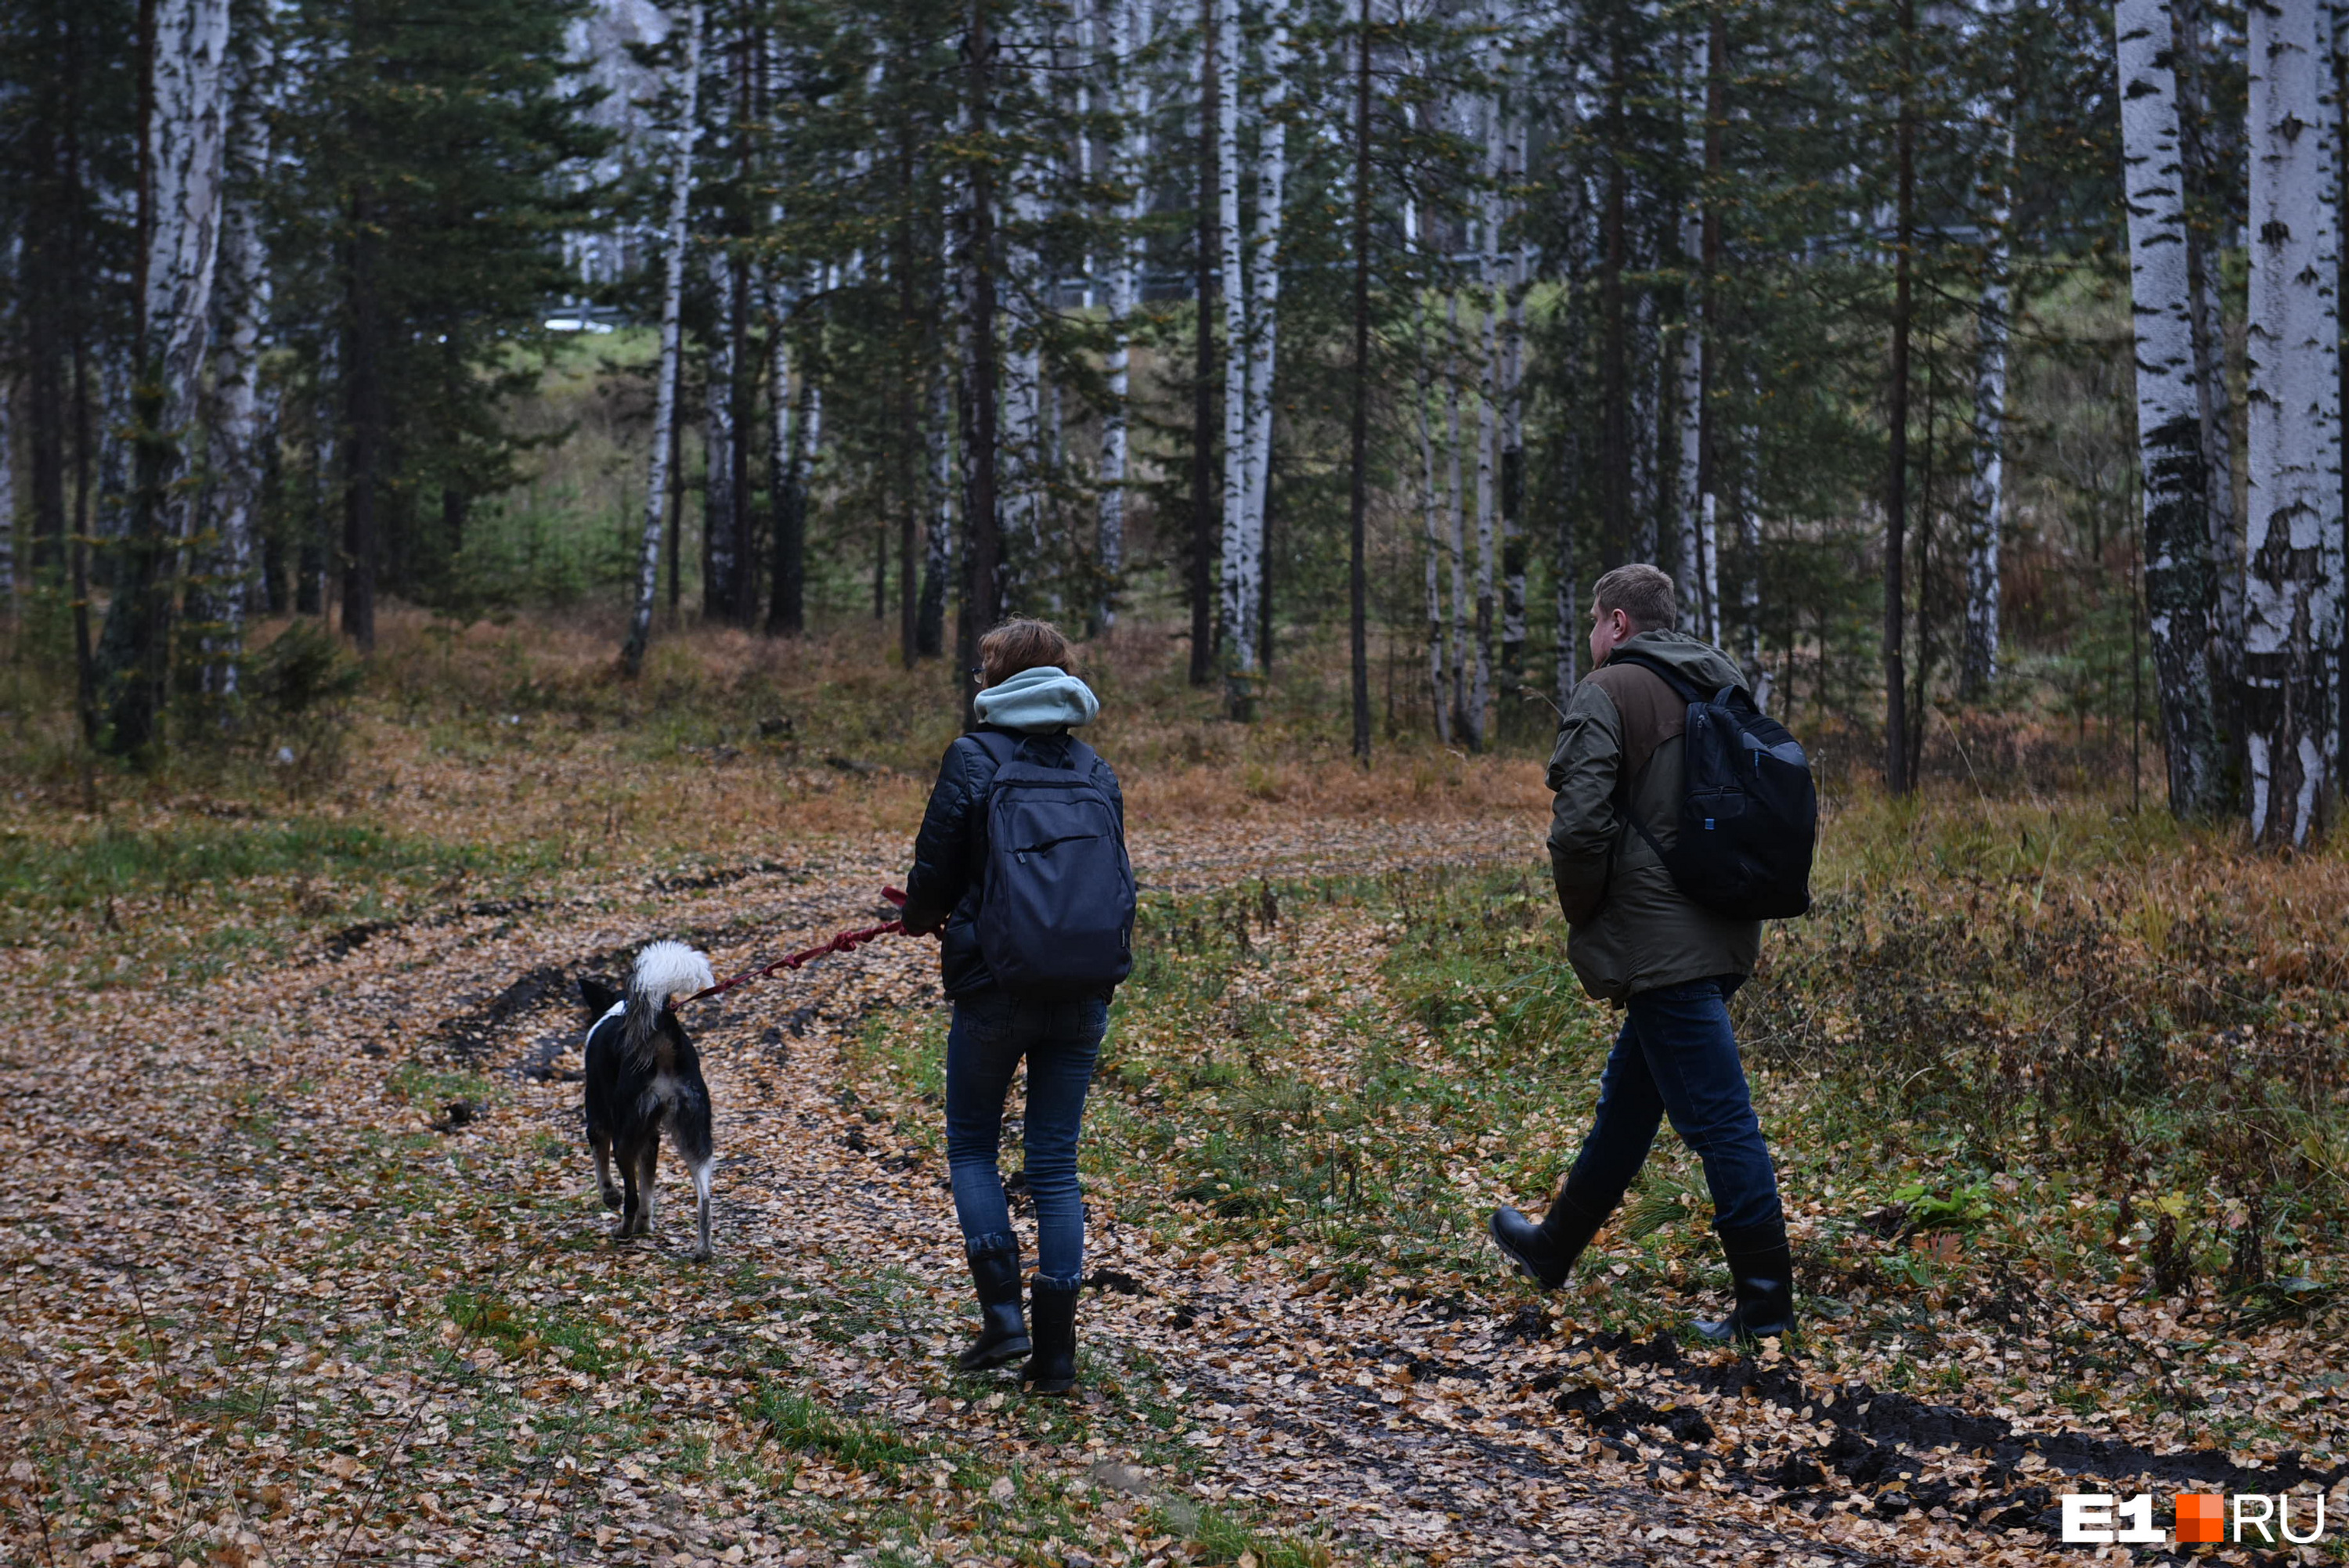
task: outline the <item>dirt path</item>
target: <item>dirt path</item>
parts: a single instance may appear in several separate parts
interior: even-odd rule
[[[10,1112],[0,1136],[17,1191],[0,1260],[19,1455],[0,1455],[19,1550],[55,1563],[540,1561],[1156,1563],[1248,1559],[1212,1544],[1226,1513],[1329,1553],[1487,1561],[1837,1563],[2042,1560],[2044,1490],[2001,1518],[1829,1508],[1773,1502],[1806,1478],[1735,1457],[1859,1441],[1872,1429],[1771,1367],[1562,1337],[1497,1275],[1419,1298],[1359,1295],[1234,1257],[1171,1255],[1125,1215],[1097,1212],[1082,1329],[1091,1388],[1062,1407],[945,1372],[968,1315],[951,1208],[929,1147],[852,1092],[843,1047],[873,1015],[936,997],[929,945],[891,942],[702,1007],[693,1017],[719,1113],[716,1262],[688,1264],[689,1211],[672,1169],[656,1244],[609,1247],[576,1142],[573,985],[655,935],[690,935],[725,972],[863,918],[899,848],[876,844],[688,886],[370,929],[302,963],[174,998],[117,992],[59,1007],[54,1040],[17,1040],[0,1068]],[[1268,872],[1339,872],[1522,854],[1518,824],[1403,830],[1346,822],[1247,841],[1208,830],[1136,842],[1144,882],[1189,890]],[[490,1079],[496,1095],[449,1115],[467,1079],[429,1076],[456,1067]],[[1347,985],[1375,991],[1374,947],[1357,932]],[[56,999],[17,995],[18,1016],[47,1016]]]

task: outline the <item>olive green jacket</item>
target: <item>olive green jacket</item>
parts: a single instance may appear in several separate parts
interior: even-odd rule
[[[1564,717],[1547,778],[1555,796],[1548,845],[1560,906],[1570,927],[1568,959],[1589,995],[1619,1004],[1638,993],[1713,976],[1750,974],[1760,953],[1760,922],[1723,919],[1682,895],[1656,853],[1624,819],[1624,799],[1663,845],[1675,843],[1682,789],[1685,703],[1661,677],[1641,666],[1610,662],[1578,683]],[[1666,661],[1700,691],[1746,683],[1734,663],[1710,645],[1675,631],[1639,633],[1622,647]]]

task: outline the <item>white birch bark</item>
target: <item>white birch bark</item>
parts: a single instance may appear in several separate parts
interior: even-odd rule
[[[1496,481],[1498,327],[1506,310],[1499,276],[1498,104],[1489,98],[1481,106],[1485,131],[1484,185],[1478,199],[1480,347],[1478,357],[1476,515],[1477,549],[1475,649],[1471,694],[1462,736],[1472,750],[1481,750],[1487,741],[1496,626]]]
[[[154,104],[148,154],[152,172],[152,214],[145,304],[149,352],[160,366],[164,393],[160,431],[177,435],[192,424],[210,335],[224,198],[231,24],[229,0],[161,0],[155,17]],[[189,537],[196,488],[171,485],[173,474],[167,472],[166,534],[175,542]]]
[[[1214,0],[1219,60],[1215,179],[1218,221],[1218,256],[1225,335],[1223,428],[1221,574],[1224,645],[1233,673],[1244,676],[1254,674],[1256,619],[1248,586],[1257,563],[1249,559],[1247,403],[1250,346],[1247,294],[1244,286],[1238,132],[1239,87],[1244,56],[1237,0]]]
[[[703,526],[708,574],[703,590],[705,619],[720,623],[730,615],[738,563],[734,559],[734,431],[732,386],[735,374],[730,325],[734,307],[731,272],[721,251],[712,247],[707,256],[709,283],[719,311],[706,356],[706,391],[704,413],[705,479],[703,499]]]
[[[1655,562],[1660,548],[1660,505],[1662,381],[1668,371],[1661,351],[1657,303],[1653,289],[1642,286],[1635,294],[1630,373],[1631,387],[1630,456],[1631,553],[1636,561]],[[1638,263],[1644,270],[1653,263],[1651,257],[1641,256]]]
[[[926,436],[931,490],[926,536],[923,593],[926,602],[936,594],[938,606],[934,612],[926,603],[925,617],[935,614],[942,630],[945,603],[951,597],[955,526],[955,496],[957,489],[949,435],[955,414],[950,377],[941,373],[933,380],[931,416]]]
[[[2251,485],[2243,640],[2245,718],[2252,833],[2262,841],[2304,844],[2319,830],[2337,746],[2342,494],[2336,290],[2339,257],[2329,7],[2310,3],[2271,4],[2255,0],[2247,7],[2251,239],[2249,462]]]
[[[1441,564],[1444,551],[1433,426],[1433,377],[1427,339],[1430,326],[1425,292],[1414,283],[1413,325],[1417,418],[1421,454],[1426,631],[1426,663],[1433,725],[1439,744],[1449,746],[1452,741],[1451,710],[1446,686]],[[1416,270],[1423,264],[1417,204],[1407,196],[1402,209],[1405,245]],[[1406,121],[1415,127],[1415,109],[1406,105]]]
[[[1447,535],[1453,626],[1451,674],[1454,734],[1464,739],[1470,736],[1470,692],[1467,675],[1471,637],[1463,467],[1464,445],[1461,398],[1459,295],[1456,288],[1447,291],[1446,352],[1445,370],[1448,431],[1448,463],[1446,479]]]
[[[1269,30],[1263,57],[1267,87],[1259,104],[1259,144],[1256,170],[1257,223],[1249,252],[1251,297],[1248,315],[1247,426],[1245,565],[1242,591],[1247,618],[1253,626],[1261,619],[1268,498],[1274,422],[1280,275],[1279,258],[1286,202],[1287,128],[1284,120],[1291,53],[1287,0],[1268,0],[1267,15]],[[1257,655],[1252,633],[1247,646],[1252,658]]]
[[[2219,785],[2219,756],[2206,648],[2209,562],[2199,397],[2195,386],[2194,325],[2189,293],[2184,170],[2180,157],[2171,17],[2165,0],[2120,0],[2115,11],[2136,343],[2137,424],[2145,543],[2144,569],[2150,637],[2163,715],[2171,805],[2180,815],[2198,815],[2211,800]]]
[[[689,240],[689,217],[703,30],[703,6],[696,0],[686,7],[682,24],[686,31],[683,60],[678,73],[683,111],[671,145],[670,197],[667,225],[659,364],[649,459],[636,600],[623,653],[625,672],[633,676],[640,671],[648,639],[657,589],[681,346],[681,305],[686,253]]]
[[[1149,0],[1107,0],[1112,61],[1120,94],[1112,155],[1114,178],[1128,188],[1122,229],[1111,269],[1108,331],[1112,341],[1105,366],[1110,396],[1102,420],[1096,561],[1101,587],[1095,616],[1103,629],[1115,624],[1123,568],[1123,538],[1129,455],[1131,355],[1128,337],[1131,318],[1140,301],[1144,243],[1141,227],[1148,211],[1144,172],[1149,154],[1148,129],[1153,96],[1147,75],[1133,57],[1145,45],[1151,31]]]
[[[2224,724],[2240,683],[2238,632],[2244,624],[2242,526],[2235,495],[2232,402],[2220,286],[2219,237],[2207,232],[2189,205],[2187,228],[2188,276],[2195,338],[2196,383],[2205,464],[2209,559],[2214,585],[2211,596],[2210,676]],[[2184,17],[2187,27],[2178,34],[2178,56],[2191,69],[2179,77],[2180,151],[2192,192],[2199,181],[2216,181],[2219,176],[2200,127],[2208,99],[2188,90],[2189,82],[2202,80],[2202,5],[2172,1],[2173,24]]]
[[[2011,201],[2008,174],[2013,167],[2015,139],[2011,120],[2004,133],[2004,158],[1977,309],[1971,492],[1971,531],[1967,558],[1964,636],[1960,672],[1961,696],[1976,699],[1986,692],[1997,676],[2001,624],[2001,556],[2005,509],[2004,441],[2011,309],[2010,242]]]
[[[261,326],[267,315],[272,284],[261,207],[267,171],[275,71],[271,31],[262,26],[239,42],[227,160],[230,191],[223,216],[208,444],[212,487],[208,500],[215,537],[206,573],[211,581],[204,689],[223,696],[236,692],[252,567],[254,528],[262,473],[260,377]]]
[[[1683,284],[1682,319],[1676,345],[1674,396],[1676,468],[1672,495],[1682,627],[1712,643],[1719,638],[1717,607],[1707,585],[1711,574],[1705,541],[1713,527],[1713,500],[1702,492],[1704,354],[1706,349],[1702,286],[1698,277],[1702,248],[1702,195],[1694,190],[1679,211],[1677,238]],[[1708,65],[1703,13],[1682,38],[1683,146],[1688,166],[1702,174],[1704,156],[1703,121]]]
[[[1524,437],[1525,310],[1531,273],[1530,248],[1523,239],[1507,252],[1505,283],[1506,296],[1502,325],[1500,376],[1502,530],[1501,640],[1503,667],[1507,678],[1522,684],[1526,627],[1526,553],[1524,538],[1526,494]],[[1525,170],[1525,122],[1522,112],[1504,98],[1502,129],[1502,170],[1513,185],[1522,185]],[[1513,197],[1504,201],[1503,214],[1523,208]]]

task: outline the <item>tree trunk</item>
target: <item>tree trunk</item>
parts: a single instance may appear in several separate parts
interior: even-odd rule
[[[1607,161],[1605,195],[1601,215],[1599,383],[1600,387],[1599,517],[1606,531],[1601,561],[1631,544],[1629,535],[1616,532],[1628,527],[1631,503],[1631,454],[1628,312],[1624,275],[1629,261],[1627,222],[1629,150],[1624,120],[1628,70],[1621,6],[1610,11],[1605,112],[1601,139]]]
[[[738,564],[735,553],[736,439],[734,387],[737,364],[731,326],[736,312],[729,266],[722,258],[713,257],[708,273],[719,311],[707,352],[703,416],[705,466],[703,495],[703,620],[712,625],[723,624],[733,603]]]
[[[927,523],[916,649],[922,657],[936,657],[944,652],[944,619],[947,585],[953,567],[953,473],[949,435],[954,414],[953,400],[945,374],[934,376],[931,397],[931,414],[925,431],[928,468]]]
[[[779,269],[769,284],[768,311],[771,322],[768,345],[770,396],[769,521],[769,597],[764,629],[766,636],[796,635],[802,628],[802,601],[797,587],[801,573],[800,545],[790,536],[793,502],[791,492],[791,469],[795,448],[797,397],[792,379],[788,325],[792,313]]]
[[[17,393],[14,377],[0,374],[0,621],[14,622],[16,604],[16,571],[17,551],[16,464]]]
[[[1525,681],[1527,552],[1524,522],[1525,473],[1523,374],[1525,355],[1525,315],[1530,269],[1527,245],[1522,235],[1506,253],[1499,377],[1499,434],[1500,624],[1499,696],[1506,704],[1503,733],[1511,729],[1505,715],[1519,711]],[[1515,85],[1505,82],[1505,92],[1495,102],[1500,119],[1501,172],[1513,190],[1522,185],[1525,174],[1525,108]],[[1497,218],[1503,222],[1522,205],[1513,197],[1504,197]],[[1512,19],[1495,2],[1495,26]]]
[[[994,176],[991,158],[982,155],[972,159],[967,264],[970,282],[969,438],[966,445],[969,485],[965,512],[968,546],[957,637],[958,663],[976,665],[979,635],[1001,618],[1000,542],[997,492],[998,439]],[[995,45],[988,0],[972,0],[971,25],[967,46],[967,123],[975,147],[985,148],[990,136]],[[959,681],[968,717],[975,692],[964,679]]]
[[[1707,573],[1702,534],[1708,509],[1703,457],[1703,428],[1708,329],[1704,305],[1704,280],[1701,271],[1704,249],[1705,95],[1708,61],[1704,39],[1693,36],[1683,40],[1683,114],[1696,122],[1683,132],[1683,147],[1689,164],[1700,173],[1695,191],[1678,211],[1678,262],[1682,279],[1674,400],[1677,467],[1673,494],[1682,628],[1708,641],[1718,641],[1714,607],[1705,590]]]
[[[215,353],[208,446],[212,488],[210,502],[215,542],[208,566],[210,633],[202,687],[213,696],[233,696],[237,687],[263,468],[260,369],[261,331],[270,295],[269,260],[264,237],[261,200],[268,162],[274,49],[267,29],[239,41],[227,160],[231,192],[223,214]]]
[[[1228,716],[1240,720],[1249,717],[1248,685],[1255,675],[1255,602],[1249,504],[1249,368],[1253,347],[1249,340],[1248,295],[1243,279],[1237,90],[1241,74],[1241,36],[1237,0],[1216,0],[1216,36],[1227,57],[1216,75],[1215,168],[1217,210],[1218,262],[1225,335],[1221,508],[1222,636],[1228,664],[1226,702]]]
[[[1105,364],[1110,397],[1102,417],[1096,564],[1099,589],[1093,616],[1103,630],[1115,624],[1124,563],[1124,526],[1130,435],[1131,358],[1128,339],[1130,319],[1140,303],[1145,245],[1141,227],[1147,215],[1148,190],[1144,177],[1153,94],[1146,75],[1132,56],[1147,42],[1147,0],[1109,0],[1110,47],[1117,75],[1119,110],[1111,162],[1115,181],[1130,188],[1111,271],[1108,329],[1111,343]]]
[[[1350,443],[1350,469],[1349,517],[1350,645],[1353,755],[1366,767],[1372,758],[1367,636],[1368,610],[1366,542],[1369,483],[1370,304],[1372,154],[1371,134],[1372,28],[1371,0],[1361,0],[1356,80],[1353,211],[1352,375]]]
[[[1728,35],[1725,9],[1716,3],[1708,6],[1704,55],[1701,154],[1703,175],[1699,233],[1701,277],[1700,293],[1704,329],[1699,386],[1701,402],[1699,472],[1702,504],[1700,539],[1709,640],[1725,647],[1725,618],[1720,590],[1718,499],[1723,488],[1718,397],[1724,360],[1719,298],[1723,262],[1721,195],[1723,175],[1723,131],[1727,120]],[[1748,679],[1762,680],[1760,673],[1748,671]]]
[[[2164,0],[2120,0],[2116,20],[2136,343],[2137,417],[2143,503],[2145,587],[2158,698],[2162,707],[2170,806],[2181,817],[2203,816],[2219,805],[2223,763],[2206,655],[2210,580],[2200,405],[2195,386],[2194,315],[2187,266],[2187,215],[2179,156],[2171,17]]]
[[[1906,584],[1903,557],[1907,516],[1908,427],[1914,226],[1914,0],[1900,0],[1897,127],[1896,270],[1889,392],[1889,434],[1885,501],[1884,626],[1883,655],[1887,711],[1885,743],[1886,788],[1898,796],[1912,789],[1908,768],[1904,614]]]
[[[1452,616],[1451,659],[1452,727],[1454,737],[1473,746],[1470,671],[1473,641],[1469,605],[1470,568],[1466,543],[1465,497],[1463,472],[1464,439],[1461,404],[1459,295],[1455,288],[1446,290],[1446,354],[1445,367],[1448,451],[1445,497]]]
[[[1452,745],[1451,705],[1447,689],[1444,643],[1446,621],[1442,595],[1442,563],[1445,552],[1433,427],[1433,375],[1428,345],[1429,325],[1425,286],[1426,261],[1423,253],[1416,203],[1406,197],[1403,231],[1413,261],[1415,398],[1421,455],[1427,664],[1433,727],[1439,745]]]
[[[191,422],[209,334],[222,196],[229,16],[228,0],[143,0],[140,33],[140,181],[132,419],[135,478],[121,572],[98,653],[109,749],[123,755],[145,755],[157,743],[168,686],[173,583],[193,496],[175,483],[180,465],[179,434]]]
[[[681,303],[689,225],[704,15],[702,4],[690,0],[684,17],[685,50],[678,77],[682,100],[679,125],[673,136],[664,278],[659,363],[636,600],[622,657],[624,673],[632,678],[640,673],[648,644],[657,593],[681,361]]]
[[[1475,506],[1476,510],[1475,631],[1470,698],[1462,734],[1471,751],[1481,751],[1488,745],[1496,620],[1496,488],[1498,323],[1502,308],[1498,283],[1496,172],[1491,154],[1493,139],[1487,134],[1486,187],[1480,194],[1478,304],[1482,317],[1478,360]],[[1496,107],[1488,99],[1484,107],[1489,126]]]
[[[2210,594],[2204,612],[2209,629],[2208,659],[2224,761],[2232,773],[2224,792],[2234,794],[2245,768],[2240,658],[2244,572],[2242,516],[2236,502],[2230,384],[2217,257],[2220,232],[2230,220],[2220,191],[2226,178],[2204,132],[2209,102],[2201,69],[2203,20],[2195,0],[2173,0],[2171,10],[2176,57],[2180,157],[2186,186],[2186,267],[2194,334],[2194,378],[2206,480]],[[2227,803],[2214,797],[2213,810]]]
[[[1216,0],[1199,0],[1202,34],[1200,88],[1200,180],[1197,206],[1195,352],[1192,468],[1191,642],[1188,677],[1194,686],[1207,686],[1214,671],[1215,638],[1213,551],[1216,542],[1213,383],[1215,346],[1211,317],[1217,270],[1218,68]]]
[[[2015,136],[2011,119],[2004,133],[2005,155],[1977,304],[1970,524],[1966,568],[1965,625],[1960,667],[1960,696],[1973,702],[1984,696],[1997,676],[2002,610],[2001,554],[2005,511],[2004,437],[2011,305],[2010,241],[2011,205],[2007,172],[2014,167]]]
[[[1250,304],[1247,412],[1247,565],[1243,584],[1257,637],[1254,652],[1257,669],[1268,676],[1272,658],[1268,501],[1276,428],[1274,395],[1278,364],[1281,250],[1287,195],[1287,98],[1292,56],[1287,0],[1269,0],[1265,15],[1268,30],[1264,57],[1267,85],[1259,108],[1259,144],[1256,172],[1257,221],[1250,253],[1253,297]]]
[[[917,241],[914,229],[915,152],[909,138],[898,147],[902,213],[897,225],[897,253],[893,264],[896,274],[899,339],[895,379],[898,436],[893,463],[898,525],[900,652],[903,667],[911,669],[920,655],[918,574],[915,564],[921,504],[923,449],[916,441],[922,428],[920,391],[922,325],[916,304],[915,272]]]
[[[2325,5],[2272,5],[2254,1],[2248,15],[2251,273],[2249,311],[2251,369],[2249,434],[2251,492],[2242,658],[2252,832],[2261,842],[2306,844],[2321,830],[2337,744],[2342,495],[2337,312],[2332,293],[2340,263],[2333,186],[2335,124],[2323,101],[2331,82],[2331,17]]]

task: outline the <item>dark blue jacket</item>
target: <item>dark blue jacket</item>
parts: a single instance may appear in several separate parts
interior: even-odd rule
[[[942,985],[947,998],[966,996],[994,988],[995,982],[980,953],[975,923],[980,902],[988,846],[987,796],[999,763],[978,739],[966,734],[947,748],[916,840],[904,913],[907,931],[919,934],[940,930]],[[1040,764],[1066,766],[1071,738],[1065,729],[1027,733],[987,725],[986,730],[1030,743],[1030,758]],[[1116,812],[1121,838],[1123,830],[1123,797],[1113,770],[1096,756],[1092,776]]]

